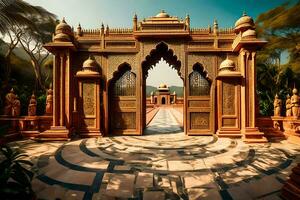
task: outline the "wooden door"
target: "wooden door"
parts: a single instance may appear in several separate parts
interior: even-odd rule
[[[117,79],[112,82],[111,90],[112,94],[110,100],[110,124],[111,130],[113,134],[132,135],[137,135],[137,129],[138,125],[137,120],[137,111],[136,88],[136,75],[129,69],[119,75]]]
[[[187,99],[187,125],[186,129],[188,135],[209,135],[213,134],[213,127],[212,104],[213,106],[212,98],[212,93],[211,80],[208,79],[206,74],[199,68],[195,68],[189,76],[188,84]]]

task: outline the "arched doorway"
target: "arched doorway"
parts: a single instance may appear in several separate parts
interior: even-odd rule
[[[151,52],[146,57],[144,61],[142,63],[142,78],[141,83],[142,81],[141,94],[142,94],[141,103],[142,106],[141,111],[142,127],[141,125],[143,132],[146,127],[146,80],[148,76],[148,70],[153,68],[160,60],[164,60],[171,67],[176,70],[178,75],[184,83],[184,79],[181,75],[181,62],[174,53],[172,49],[169,49],[168,45],[164,42],[159,42]],[[166,105],[170,100],[164,96],[158,99],[157,99],[159,104],[164,105]],[[186,114],[183,114],[183,119],[185,115]],[[184,89],[184,85],[183,83],[183,87]]]
[[[212,112],[214,103],[214,91],[212,85],[212,80],[209,76],[203,65],[199,63],[195,63],[192,68],[192,70],[188,77],[189,78],[188,85],[187,105],[187,122],[186,120],[187,128],[187,132],[191,135],[210,135],[214,133],[214,113]]]
[[[166,104],[166,100],[165,97],[162,97],[161,102],[162,105],[165,105]]]
[[[136,106],[137,102],[136,95],[136,74],[131,71],[131,67],[128,63],[124,63],[119,66],[117,71],[113,74],[113,78],[109,82],[109,98],[110,122],[109,126],[112,134],[130,134],[130,132],[136,133],[137,123],[137,110]]]

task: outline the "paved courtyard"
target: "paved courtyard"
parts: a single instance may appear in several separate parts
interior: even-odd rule
[[[39,199],[97,199],[102,200],[125,199],[157,200],[166,199],[182,199],[186,200],[207,199],[217,200],[222,199],[240,199],[244,200],[253,199],[275,200],[280,199],[279,195],[283,183],[287,178],[293,166],[300,161],[300,145],[291,144],[286,141],[276,143],[258,144],[245,144],[240,140],[231,139],[208,136],[185,136],[174,113],[167,109],[161,109],[150,123],[144,136],[122,136],[74,140],[69,142],[52,142],[40,143],[30,140],[26,140],[12,143],[11,145],[21,148],[30,155],[35,164],[37,174],[33,181],[33,187]]]

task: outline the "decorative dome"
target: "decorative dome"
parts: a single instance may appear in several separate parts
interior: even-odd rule
[[[155,17],[160,18],[166,18],[170,17],[169,14],[167,14],[164,10],[160,10],[162,11],[155,16]]]
[[[159,88],[168,88],[166,84],[160,84]]]
[[[83,65],[83,69],[85,69],[96,68],[98,65],[94,58],[93,59],[90,55],[88,59],[84,61]]]
[[[235,26],[235,32],[237,33],[241,31],[244,31],[248,29],[254,29],[255,27],[255,25],[253,19],[245,13],[243,13],[243,16],[241,18],[236,21]]]
[[[77,72],[77,75],[88,74],[99,74],[98,69],[98,64],[93,57],[89,56],[89,58],[83,62],[82,71]]]
[[[242,33],[242,37],[245,38],[256,38],[256,31],[251,29],[248,29],[248,30]]]
[[[63,18],[60,23],[56,26],[55,33],[54,41],[70,41],[70,36],[74,35],[72,34],[72,30],[70,26],[66,23],[64,18]]]
[[[235,67],[235,63],[231,60],[227,58],[220,64],[220,71],[234,71]]]
[[[69,42],[70,40],[70,38],[67,34],[63,33],[58,33],[60,34],[56,34],[54,38],[54,41],[65,42]]]

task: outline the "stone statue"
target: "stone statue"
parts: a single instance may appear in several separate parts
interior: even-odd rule
[[[16,95],[15,99],[12,106],[12,116],[15,117],[20,116],[21,109],[21,105],[18,95]]]
[[[280,100],[277,94],[275,95],[274,106],[274,116],[280,116],[281,114],[281,110],[282,102],[281,98]]]
[[[53,113],[53,94],[52,85],[50,85],[50,87],[47,92],[46,105],[46,112],[45,110],[46,115],[52,115]]]
[[[36,98],[34,94],[32,94],[29,104],[28,109],[28,116],[36,116],[37,103]]]
[[[299,97],[297,93],[298,93],[298,91],[295,87],[292,92],[293,92],[293,94],[291,98],[291,102],[292,106],[291,105],[292,112],[292,116],[297,117],[299,116]]]
[[[9,93],[5,96],[5,102],[4,115],[12,116],[12,110],[13,104],[16,98],[16,96],[13,88],[12,88]]]
[[[286,104],[286,117],[288,117],[292,116],[292,111],[291,107],[292,109],[291,98],[289,94],[287,95]]]

